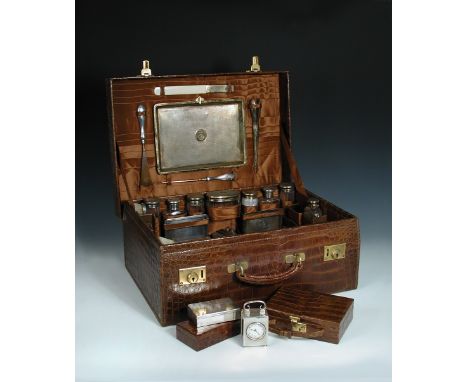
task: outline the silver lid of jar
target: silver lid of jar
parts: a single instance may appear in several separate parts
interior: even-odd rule
[[[195,202],[199,202],[204,200],[204,194],[200,193],[195,193],[197,194],[188,194],[186,198],[188,203]]]
[[[244,190],[242,191],[242,195],[245,199],[246,198],[252,199],[257,197],[257,191],[252,189],[248,190]]]
[[[264,187],[262,190],[265,198],[269,199],[273,198],[274,194],[274,192],[278,189],[274,186],[266,186],[268,187]]]
[[[147,207],[152,208],[156,208],[160,206],[160,199],[158,198],[148,198],[144,200],[144,204],[145,203]]]
[[[318,204],[320,203],[318,199],[314,198],[310,198],[307,200],[307,204],[315,207],[320,205]]]
[[[167,201],[168,208],[170,212],[178,211],[180,208],[180,199],[172,198],[171,199],[167,199],[166,203]]]
[[[284,183],[280,183],[279,188],[283,191],[293,191],[294,189],[294,184],[289,182],[282,182]]]
[[[220,203],[229,202],[238,202],[240,197],[240,192],[235,190],[224,190],[220,191],[217,191],[209,192],[206,194],[208,202],[216,202]]]

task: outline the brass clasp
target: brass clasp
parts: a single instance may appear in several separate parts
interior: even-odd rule
[[[148,60],[144,60],[142,64],[141,75],[142,76],[151,76],[152,73],[150,68],[150,64]]]
[[[261,71],[261,69],[259,61],[259,57],[257,56],[253,56],[252,59],[252,63],[250,68],[250,72],[257,72]]]
[[[228,273],[234,273],[238,271],[240,271],[240,272],[243,277],[244,273],[244,269],[245,271],[248,267],[248,262],[246,261],[240,261],[238,262],[233,264],[229,264],[227,268]]]
[[[285,262],[288,264],[298,263],[299,264],[305,261],[305,253],[303,252],[299,252],[297,253],[289,254],[285,256]]]
[[[292,331],[303,333],[305,333],[307,329],[307,324],[305,323],[301,323],[300,321],[300,317],[294,316],[289,316],[289,317],[291,321]]]

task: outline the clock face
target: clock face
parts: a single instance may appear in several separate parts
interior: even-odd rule
[[[254,322],[250,324],[249,324],[246,329],[246,335],[250,340],[255,341],[262,339],[265,336],[266,332],[266,328],[262,323],[258,322]]]

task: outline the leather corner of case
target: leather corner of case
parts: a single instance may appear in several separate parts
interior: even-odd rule
[[[196,329],[193,324],[189,321],[184,321],[176,324],[176,338],[180,341],[194,350],[198,351],[203,349],[196,340]]]
[[[338,338],[336,342],[336,344],[338,344],[351,323],[353,319],[354,301],[354,299],[348,298],[347,299],[351,301],[349,301],[349,305],[345,314],[342,320],[341,321],[339,328]]]
[[[204,327],[200,332],[191,321],[185,321],[181,322],[176,325],[176,338],[194,350],[199,351],[230,338],[240,334],[240,320],[236,320]]]

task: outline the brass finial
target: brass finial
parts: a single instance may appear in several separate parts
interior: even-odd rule
[[[143,62],[143,66],[141,70],[141,75],[144,76],[151,76],[152,72],[151,73],[150,65],[148,60],[144,60]]]
[[[261,71],[261,68],[259,62],[259,57],[257,56],[253,56],[252,59],[252,64],[250,70],[252,72],[256,72]]]

